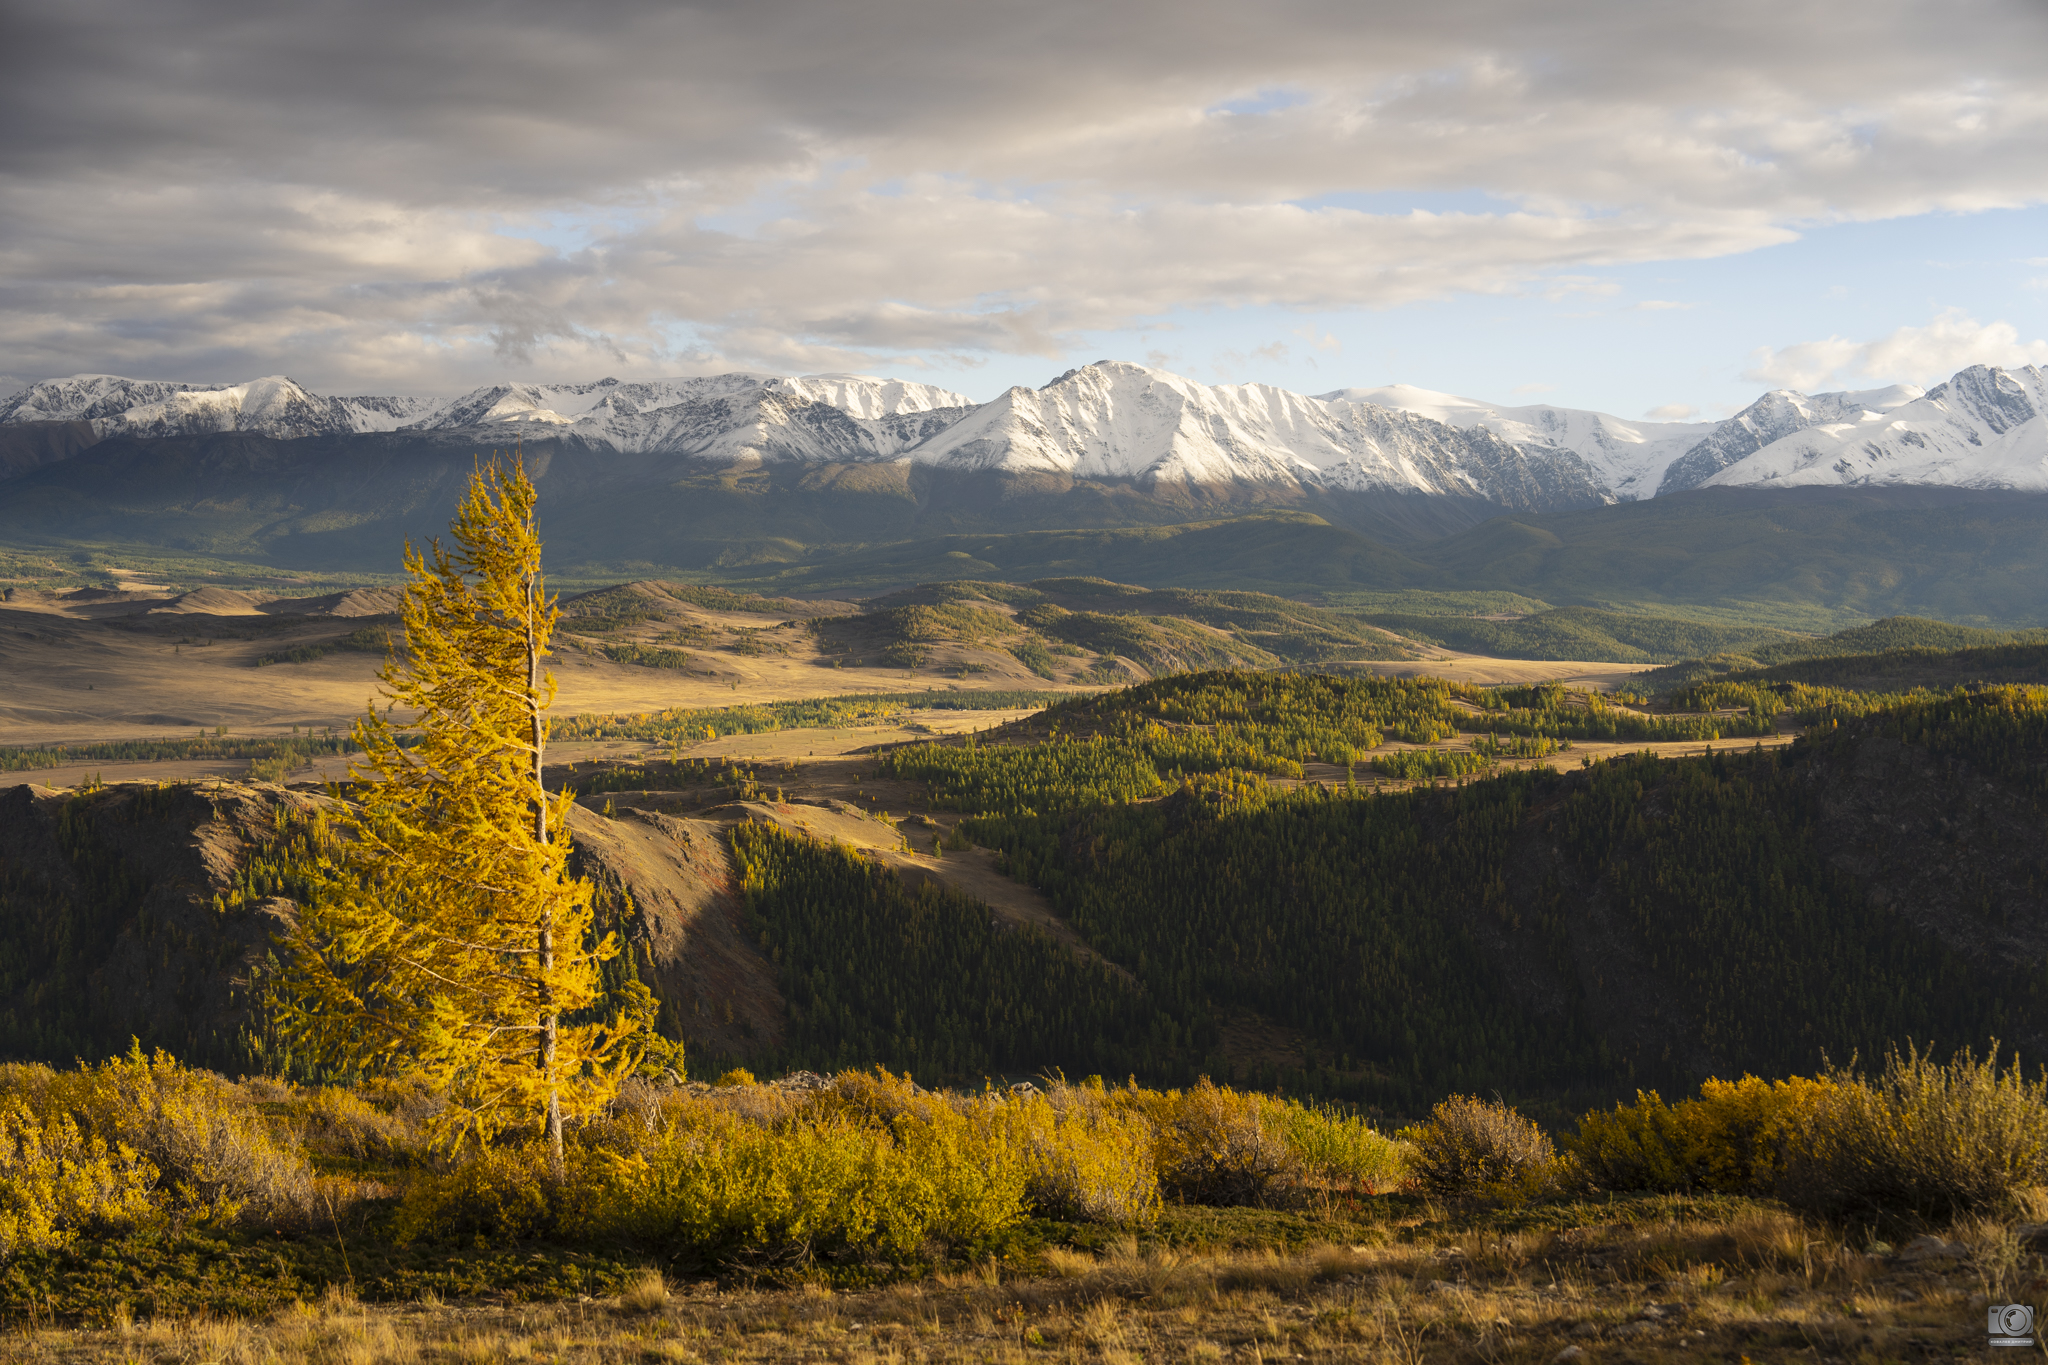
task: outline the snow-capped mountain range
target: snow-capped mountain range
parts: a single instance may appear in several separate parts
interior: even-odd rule
[[[1546,405],[1502,406],[1403,385],[1305,395],[1261,384],[1210,386],[1130,363],[1103,361],[1067,373],[1038,390],[1014,388],[984,405],[932,385],[851,375],[778,376],[744,373],[656,381],[493,385],[458,397],[320,396],[283,376],[212,386],[88,375],[36,383],[0,402],[0,423],[90,422],[96,437],[154,438],[244,431],[278,439],[374,433],[476,433],[480,439],[563,438],[624,451],[722,463],[911,461],[945,468],[1210,486],[1291,485],[1312,489],[1470,496],[1525,510],[1625,501],[1710,485],[1917,484],[2048,490],[2048,373],[1973,366],[1927,392],[1908,387],[1811,395],[1775,390],[1724,422],[1653,423]]]

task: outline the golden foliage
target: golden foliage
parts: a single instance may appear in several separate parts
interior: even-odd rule
[[[598,1113],[636,1064],[654,1002],[636,980],[615,1024],[562,1022],[599,1000],[598,965],[620,951],[615,936],[593,933],[592,886],[568,874],[570,793],[546,794],[541,774],[555,685],[542,666],[560,612],[543,590],[533,488],[521,466],[505,477],[494,467],[475,474],[452,527],[454,551],[435,542],[428,557],[407,546],[408,585],[402,610],[408,652],[386,656],[383,712],[373,707],[354,729],[364,765],[351,771],[355,799],[311,878],[315,887],[288,942],[289,958],[276,998],[278,1026],[304,1060],[341,1074],[372,1076],[415,1070],[449,1095],[435,1130],[444,1141],[483,1140],[510,1124],[536,1123],[560,1159],[562,1118]]]

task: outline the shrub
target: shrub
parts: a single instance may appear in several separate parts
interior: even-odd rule
[[[1692,1154],[1694,1142],[1679,1111],[1668,1107],[1657,1092],[1638,1092],[1634,1106],[1616,1105],[1612,1111],[1591,1111],[1580,1118],[1577,1133],[1567,1140],[1567,1146],[1592,1184],[1607,1190],[1636,1191],[1680,1191],[1694,1189],[1697,1183]]]
[[[128,1056],[76,1071],[18,1078],[26,1101],[41,1119],[68,1114],[84,1137],[98,1139],[111,1151],[126,1147],[147,1160],[159,1172],[156,1205],[173,1218],[217,1226],[242,1219],[271,1222],[303,1219],[311,1212],[313,1179],[304,1159],[278,1142],[266,1121],[234,1084],[213,1073],[185,1068],[165,1051],[146,1056],[136,1047]]]
[[[562,1193],[551,1175],[546,1152],[539,1144],[486,1148],[445,1171],[423,1173],[409,1181],[393,1223],[393,1240],[402,1246],[417,1241],[471,1243],[478,1246],[537,1237],[554,1230],[559,1223],[558,1204]]]
[[[1363,1120],[1320,1107],[1288,1106],[1283,1116],[1285,1139],[1311,1178],[1332,1186],[1343,1186],[1372,1193],[1397,1186],[1406,1174],[1406,1146],[1376,1131]]]
[[[1075,1220],[1122,1223],[1147,1221],[1156,1216],[1162,1200],[1155,1156],[1155,1129],[1149,1117],[1133,1108],[1111,1104],[1099,1088],[1060,1085],[1046,1095],[1024,1094],[1007,1100],[1023,1139],[1027,1201],[1041,1215]]]
[[[1285,1105],[1266,1097],[1220,1088],[1206,1078],[1186,1091],[1153,1092],[1134,1089],[1124,1092],[1128,1102],[1150,1115],[1156,1129],[1155,1156],[1163,1192],[1184,1202],[1226,1206],[1285,1202],[1297,1194],[1304,1167],[1286,1140]]]
[[[378,1108],[354,1092],[337,1088],[318,1088],[301,1092],[288,1103],[289,1111],[300,1123],[304,1148],[318,1154],[357,1161],[400,1164],[414,1160],[424,1152],[422,1132],[399,1114]]]
[[[134,1150],[83,1132],[68,1113],[37,1113],[23,1097],[9,1094],[0,1099],[0,1265],[24,1251],[49,1249],[68,1244],[81,1230],[122,1231],[153,1220],[158,1212],[152,1196],[158,1171]]]
[[[1697,1098],[1668,1107],[1656,1092],[1638,1092],[1636,1104],[1585,1114],[1568,1146],[1593,1184],[1605,1189],[1674,1192],[1706,1191],[1765,1194],[1775,1191],[1791,1143],[1805,1130],[1832,1082],[1795,1077],[1770,1083],[1748,1074],[1738,1081],[1707,1080]]]
[[[2017,1065],[2001,1069],[1995,1051],[1980,1062],[1966,1049],[1944,1064],[1914,1050],[1888,1053],[1882,1073],[1871,1079],[1839,1072],[1814,1106],[1809,1120],[1791,1143],[1780,1189],[1788,1203],[1827,1215],[1905,1214],[1947,1219],[1968,1213],[2000,1211],[2028,1188],[2048,1182],[2048,1078],[2027,1083]]]
[[[802,1259],[824,1251],[863,1247],[903,1256],[916,1252],[929,1237],[964,1242],[993,1231],[1022,1215],[1023,1165],[991,1129],[949,1109],[904,1116],[893,1131],[837,1115],[761,1127],[717,1106],[695,1105],[669,1117],[661,1132],[636,1140],[628,1151],[597,1151],[579,1177],[590,1184],[580,1233],[623,1235],[659,1245],[672,1255],[693,1251],[721,1256],[775,1254]]]
[[[1556,1157],[1551,1142],[1536,1125],[1508,1106],[1468,1096],[1453,1096],[1437,1104],[1429,1120],[1399,1134],[1412,1145],[1407,1159],[1411,1176],[1426,1192],[1447,1196],[1482,1194],[1498,1197],[1528,1197],[1556,1178]]]

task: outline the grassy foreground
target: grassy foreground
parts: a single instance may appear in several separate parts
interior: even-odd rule
[[[1464,1216],[1396,1195],[1350,1217],[1173,1210],[1143,1235],[1120,1235],[1093,1249],[1055,1247],[916,1280],[850,1290],[813,1282],[782,1288],[716,1280],[673,1283],[646,1269],[617,1290],[541,1303],[446,1302],[428,1293],[409,1303],[363,1304],[342,1285],[262,1314],[149,1315],[117,1301],[87,1327],[20,1321],[0,1343],[8,1360],[269,1362],[556,1361],[906,1361],[1369,1360],[1373,1361],[1730,1360],[1911,1360],[1981,1351],[1985,1302],[2036,1296],[2041,1261],[2021,1247],[2010,1224],[1986,1221],[1900,1255],[1828,1234],[1782,1211],[1745,1200],[1641,1197]]]
[[[451,1156],[429,1143],[435,1097],[418,1089],[353,1092],[227,1080],[139,1054],[67,1073],[17,1065],[0,1071],[0,1356],[48,1361],[1209,1360],[1571,1361],[1585,1358],[1887,1361],[1976,1349],[1986,1303],[2031,1302],[2048,1283],[2038,1251],[2048,1210],[2048,1092],[2013,1069],[1961,1055],[1944,1064],[1908,1051],[1875,1076],[1710,1083],[1673,1106],[1654,1096],[1584,1117],[1563,1148],[1504,1105],[1455,1096],[1394,1139],[1331,1112],[1203,1085],[1181,1092],[1089,1084],[965,1094],[923,1090],[882,1073],[637,1088],[578,1131],[563,1172],[550,1173],[518,1142]]]

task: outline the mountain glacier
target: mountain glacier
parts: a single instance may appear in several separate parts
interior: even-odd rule
[[[1579,455],[1600,485],[1622,501],[1654,495],[1666,469],[1718,426],[1712,422],[1632,422],[1604,413],[1545,405],[1499,406],[1404,384],[1372,389],[1343,389],[1319,396],[1324,402],[1372,405],[1412,413],[1463,429],[1485,429],[1514,446],[1528,449],[1561,448]]]
[[[246,432],[276,439],[380,433],[499,441],[571,439],[595,448],[723,464],[907,462],[945,469],[1208,487],[1244,487],[1455,496],[1528,511],[1633,500],[1705,486],[1891,483],[2048,489],[2048,378],[2039,370],[1974,367],[1925,392],[1909,387],[1810,395],[1775,390],[1723,422],[1654,423],[1547,405],[1503,406],[1403,385],[1305,395],[1263,384],[1206,385],[1141,365],[1106,360],[1068,372],[1040,389],[1013,388],[986,404],[929,384],[845,374],[787,377],[750,373],[631,382],[490,385],[457,397],[319,396],[283,375],[231,384],[190,384],[87,374],[30,385],[0,402],[0,424],[89,423],[94,437],[160,438]]]
[[[1874,401],[1845,404],[1725,465],[1701,482],[1717,486],[1879,485],[1901,484],[2024,489],[2048,489],[2048,371],[2029,366],[2009,371],[1981,366],[1968,368],[1924,393],[1911,389],[1879,391]],[[1871,394],[1845,397],[1870,400]]]

